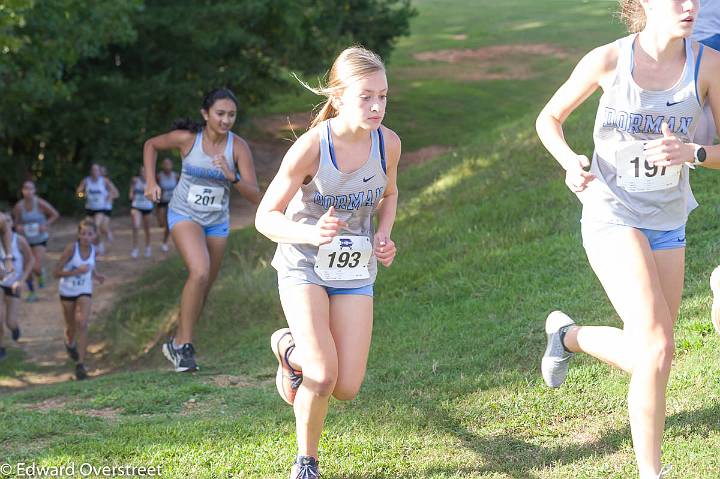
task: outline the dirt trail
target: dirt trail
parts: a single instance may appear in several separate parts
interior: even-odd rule
[[[58,295],[58,282],[48,274],[48,285],[43,289],[37,289],[39,301],[31,304],[23,302],[20,314],[22,334],[19,344],[12,343],[7,332],[4,342],[7,347],[23,349],[29,363],[35,366],[31,370],[9,376],[3,374],[3,364],[0,362],[0,391],[71,380],[73,376],[63,344],[64,326]],[[107,278],[103,285],[94,284],[93,309],[90,325],[90,329],[104,311],[112,307],[118,287],[139,278],[149,267],[177,253],[171,240],[169,253],[160,252],[162,233],[153,216],[151,233],[153,254],[151,258],[141,256],[136,259],[131,258],[132,234],[130,216],[124,215],[111,218],[114,241],[107,249],[105,256],[99,258],[98,268]],[[288,116],[274,116],[256,121],[256,125],[272,137],[262,142],[248,141],[253,153],[259,182],[264,188],[274,175],[285,153],[291,145],[292,134],[288,128]],[[50,273],[66,244],[74,240],[78,219],[63,218],[52,227],[46,262],[46,271]],[[251,225],[254,219],[255,208],[234,191],[231,200],[231,228],[236,229]],[[108,372],[93,364],[93,354],[99,352],[105,345],[101,342],[92,344],[88,347],[90,375],[96,375]],[[309,118],[307,114],[293,114],[290,118],[290,123],[296,132],[303,132]],[[407,162],[411,164],[423,161],[446,151],[442,148],[434,151],[418,150],[420,158]],[[138,243],[144,246],[144,238],[141,231]],[[402,155],[410,160],[414,152]]]

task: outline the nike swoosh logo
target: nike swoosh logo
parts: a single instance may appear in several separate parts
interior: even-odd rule
[[[667,107],[673,106],[680,103],[684,102],[686,100],[681,100],[683,101],[673,102],[667,101],[666,104]]]
[[[678,242],[684,242],[686,238],[684,237],[680,238],[678,238]]]
[[[367,182],[369,181],[377,175],[374,175],[368,178],[364,178],[363,176],[363,182]]]

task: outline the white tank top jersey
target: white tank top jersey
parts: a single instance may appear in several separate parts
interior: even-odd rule
[[[13,264],[14,272],[11,274],[3,278],[0,273],[0,286],[11,287],[24,273],[23,269],[24,265],[24,258],[18,244],[18,238],[16,233],[13,233],[11,243],[11,254],[13,257]],[[3,262],[6,256],[2,244],[0,244],[0,257]]]
[[[164,203],[169,203],[172,198],[174,190],[178,182],[178,176],[175,171],[171,171],[170,174],[165,174],[162,170],[158,174],[158,183],[161,189],[161,197],[160,201]]]
[[[335,206],[336,216],[347,222],[348,226],[339,233],[343,236],[360,237],[363,242],[373,242],[374,230],[372,217],[384,193],[387,183],[384,142],[381,130],[371,131],[371,148],[368,159],[357,171],[350,173],[344,173],[338,170],[330,128],[330,119],[319,125],[320,143],[320,157],[318,170],[314,178],[309,183],[302,186],[290,202],[285,212],[285,216],[292,221],[314,225],[331,206]],[[355,288],[374,284],[377,271],[377,262],[374,254],[370,257],[367,266],[367,278],[359,279],[322,279],[316,271],[316,264],[319,248],[311,244],[281,244],[277,248],[272,263],[279,275],[298,278],[321,286],[345,288]],[[350,252],[358,243],[358,240],[338,242],[336,255]]]
[[[154,205],[153,202],[145,197],[145,190],[146,184],[145,180],[140,178],[135,178],[133,185],[133,199],[130,207],[141,210],[152,210]]]
[[[699,13],[696,19],[693,31],[693,39],[698,40],[702,40],[720,34],[720,0],[701,0]]]
[[[640,88],[633,79],[634,53],[637,35],[633,34],[615,42],[619,52],[615,78],[611,88],[604,92],[600,100],[594,127],[595,150],[591,170],[596,177],[584,192],[577,194],[583,204],[582,219],[666,231],[678,228],[686,223],[689,212],[698,206],[689,185],[689,169],[688,165],[659,168],[649,164],[644,160],[643,143],[662,137],[661,122],[666,122],[673,133],[683,142],[691,142],[702,112],[702,108],[696,86],[698,70],[703,50],[701,45],[696,58],[689,40],[685,41],[686,62],[681,77],[673,87],[664,91],[651,91]]]
[[[213,158],[206,154],[202,146],[202,131],[197,134],[191,150],[182,162],[182,173],[173,193],[169,208],[180,214],[189,217],[201,226],[208,226],[221,224],[229,220],[229,204],[231,184],[225,177],[222,171],[213,165]],[[229,131],[224,153],[228,166],[231,172],[236,172],[233,155],[234,134]]]
[[[84,260],[80,253],[79,242],[76,242],[74,247],[73,254],[70,259],[63,267],[63,271],[67,272],[85,265],[89,266],[88,272],[72,276],[67,276],[60,278],[59,285],[59,295],[66,297],[75,297],[85,294],[91,295],[93,291],[93,287],[92,274],[96,264],[95,251],[95,247],[90,244],[90,255]]]
[[[91,176],[85,178],[85,189],[86,201],[85,208],[89,210],[101,211],[106,209],[106,203],[109,196],[109,193],[106,186],[104,177],[100,176],[97,180],[93,180]]]

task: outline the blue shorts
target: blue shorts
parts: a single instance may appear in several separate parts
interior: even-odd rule
[[[324,286],[325,289],[329,297],[337,295],[360,295],[373,297],[373,284],[354,288],[339,288]],[[280,292],[289,287],[307,284],[315,284],[304,279],[287,276],[278,277],[278,288]]]
[[[701,43],[715,50],[720,51],[720,34],[717,34],[710,37],[700,40],[700,44]]]
[[[637,230],[644,234],[648,241],[652,251],[675,249],[686,247],[686,224],[675,229],[666,231],[641,228],[635,228],[631,226],[610,223],[606,223],[591,221],[582,221],[582,233],[583,243],[586,248],[592,242],[596,240],[607,241],[609,235],[624,228],[632,228]]]
[[[224,222],[219,224],[204,226],[201,225],[204,231],[206,237],[227,237],[229,234],[229,219]],[[191,217],[184,215],[178,213],[172,209],[168,207],[167,216],[168,229],[172,230],[175,224],[181,221],[191,221],[196,223]]]

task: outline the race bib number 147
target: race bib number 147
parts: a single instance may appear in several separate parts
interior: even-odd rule
[[[629,192],[647,192],[667,189],[675,187],[679,182],[682,165],[659,167],[649,163],[645,158],[643,142],[633,142],[615,152],[616,154],[617,185]]]

